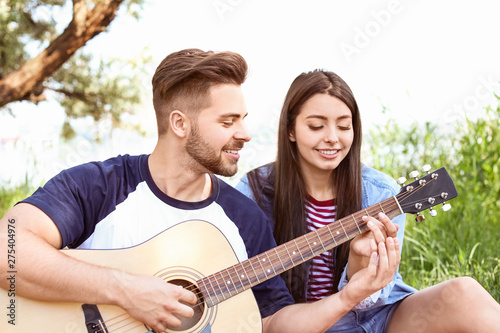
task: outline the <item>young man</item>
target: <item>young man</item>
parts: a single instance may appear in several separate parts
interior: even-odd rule
[[[240,87],[246,78],[247,64],[240,55],[230,52],[216,53],[190,49],[171,54],[159,65],[153,78],[153,99],[158,125],[158,143],[150,155],[120,156],[101,162],[88,163],[61,172],[31,196],[12,208],[0,221],[0,247],[4,252],[8,246],[8,225],[15,221],[18,261],[16,265],[16,293],[25,297],[49,301],[117,305],[138,321],[159,332],[181,325],[180,317],[191,318],[197,298],[192,292],[153,276],[129,273],[84,262],[63,254],[57,250],[65,247],[84,249],[113,249],[130,247],[143,243],[165,230],[186,220],[203,219],[215,225],[227,238],[240,261],[274,247],[275,243],[266,217],[255,204],[213,174],[228,176],[236,174],[240,150],[251,137],[243,123],[247,113]],[[312,304],[294,304],[282,278],[277,276],[261,283],[252,289],[258,304],[265,332],[324,331],[366,296],[355,288],[347,288],[336,294]],[[374,285],[374,281],[390,281],[399,262],[399,249],[388,243],[379,253],[379,266],[373,260],[365,273],[352,278],[350,285]],[[7,260],[1,260],[1,288],[9,289]],[[373,230],[378,243],[386,239],[379,229]]]

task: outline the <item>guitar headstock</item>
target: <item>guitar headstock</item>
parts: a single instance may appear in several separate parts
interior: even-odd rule
[[[416,180],[408,184],[404,184],[405,178],[398,179],[398,182],[402,187],[399,193],[396,197],[403,212],[417,215],[416,220],[420,223],[425,217],[418,213],[429,208],[431,216],[436,216],[437,212],[432,207],[442,203],[442,211],[448,211],[451,206],[445,202],[459,195],[452,179],[444,167],[438,169],[429,173],[430,167],[427,165],[422,168],[427,174],[417,179],[418,171],[412,171],[409,176]]]

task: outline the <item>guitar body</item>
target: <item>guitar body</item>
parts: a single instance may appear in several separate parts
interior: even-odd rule
[[[203,221],[186,221],[167,230],[146,242],[131,248],[112,250],[61,250],[66,254],[83,261],[138,274],[146,274],[160,277],[168,282],[184,285],[191,285],[201,278],[238,263],[236,256],[223,234],[211,224]],[[1,292],[0,303],[4,309],[15,299],[15,326],[9,323],[10,317],[4,315],[0,323],[0,332],[34,332],[32,331],[81,333],[89,332],[85,324],[85,318],[82,304],[38,301],[27,299],[17,295],[12,299],[5,290]],[[260,312],[250,288],[212,307],[202,306],[193,320],[184,322],[180,329],[168,329],[167,332],[262,332]],[[100,332],[128,332],[132,333],[149,332],[150,328],[128,316],[124,310],[116,306],[97,305],[97,309],[107,328]],[[95,312],[91,307],[87,312]]]

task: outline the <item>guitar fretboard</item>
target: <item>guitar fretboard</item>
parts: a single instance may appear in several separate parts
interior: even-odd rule
[[[391,197],[379,203],[336,221],[324,227],[318,229],[244,261],[201,279],[197,283],[202,293],[207,306],[211,307],[239,293],[265,281],[288,270],[365,232],[370,230],[362,219],[363,215],[377,217],[379,212],[383,212],[391,219],[403,213],[396,197]]]

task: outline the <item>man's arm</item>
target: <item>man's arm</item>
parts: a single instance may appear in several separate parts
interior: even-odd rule
[[[19,295],[29,298],[50,301],[87,303],[92,304],[110,304],[120,306],[137,320],[149,325],[157,331],[164,331],[167,325],[174,327],[180,325],[180,321],[175,315],[190,317],[194,314],[192,308],[179,302],[196,303],[196,295],[180,287],[166,283],[160,278],[143,275],[136,275],[94,265],[83,262],[62,253],[58,250],[62,244],[62,238],[54,222],[41,210],[31,204],[21,203],[11,209],[0,221],[0,249],[6,250],[8,245],[8,221],[15,221],[16,235],[16,253],[19,259],[16,263]],[[8,290],[7,270],[7,260],[0,261],[0,287]]]
[[[368,267],[360,269],[354,273],[345,288],[337,293],[316,302],[290,305],[270,316],[263,319],[264,332],[268,333],[275,332],[324,332],[361,301],[370,295],[386,286],[392,279],[400,261],[400,252],[398,238],[389,237],[385,238],[377,226],[373,229],[375,240],[378,244],[377,249],[370,254]]]

